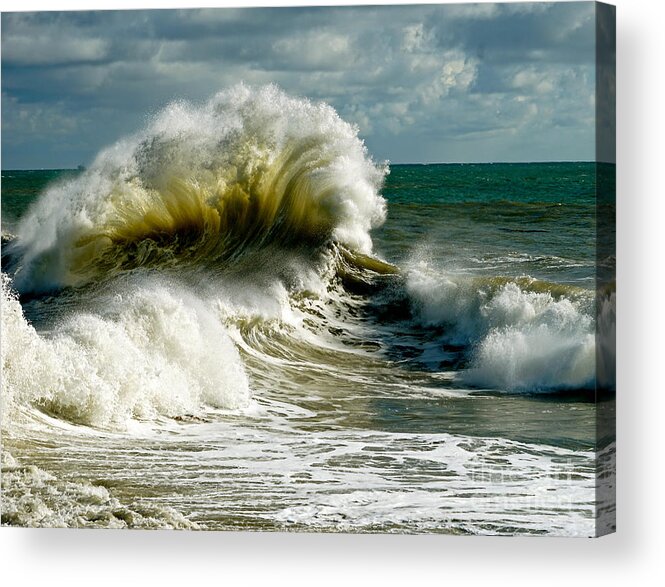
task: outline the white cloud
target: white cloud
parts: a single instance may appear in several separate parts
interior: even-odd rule
[[[417,23],[404,27],[402,34],[402,50],[408,53],[420,52],[427,49],[433,43],[433,37],[431,31],[426,30],[423,23]]]
[[[64,104],[58,103],[49,105],[29,104],[22,104],[15,98],[2,93],[2,116],[3,136],[9,137],[15,143],[21,143],[34,140],[36,136],[46,133],[56,137],[60,137],[74,133],[79,127],[80,119],[76,116],[66,112]]]
[[[550,71],[538,71],[533,67],[521,70],[514,75],[512,82],[512,86],[517,89],[533,92],[540,95],[551,93],[556,88],[555,84],[556,80]]]
[[[445,62],[441,74],[441,82],[446,94],[453,89],[464,91],[468,90],[475,79],[477,74],[477,60],[469,58],[460,52],[450,52],[445,55]]]
[[[67,38],[54,39],[47,37],[10,36],[3,40],[3,57],[19,65],[47,65],[62,64],[74,62],[97,61],[104,59],[107,53],[108,44],[101,39]]]
[[[287,37],[279,39],[273,44],[272,48],[278,61],[287,62],[290,69],[337,69],[348,67],[355,58],[351,40],[348,35],[324,30],[315,30],[296,37]]]

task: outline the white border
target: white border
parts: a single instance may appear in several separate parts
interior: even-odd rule
[[[665,55],[662,3],[655,0],[616,0],[618,21],[618,270],[619,445],[618,534],[601,539],[499,538],[432,536],[376,536],[299,534],[154,532],[0,529],[0,580],[5,584],[176,585],[198,587],[206,583],[224,585],[272,584],[299,585],[423,585],[427,584],[470,585],[548,585],[653,584],[662,573],[662,548],[664,477],[662,472],[665,443],[660,433],[665,389],[660,371],[665,349],[661,276],[663,272],[663,180],[664,87],[661,58]],[[270,5],[312,4],[317,2],[246,2],[142,0],[63,1],[11,0],[2,2],[2,11],[14,10]]]

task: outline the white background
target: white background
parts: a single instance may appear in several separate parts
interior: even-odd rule
[[[618,23],[618,389],[618,534],[600,539],[506,538],[429,536],[387,536],[244,533],[199,533],[166,531],[40,530],[0,528],[0,580],[4,585],[59,584],[133,585],[140,583],[166,585],[300,585],[418,585],[433,584],[484,585],[542,585],[661,584],[665,577],[663,552],[665,435],[659,431],[664,414],[665,376],[659,372],[665,361],[662,289],[665,179],[663,136],[665,32],[663,2],[656,0],[616,0]],[[0,0],[1,10],[20,10],[308,4],[304,2],[276,2],[267,0],[236,2],[145,0],[60,1]]]

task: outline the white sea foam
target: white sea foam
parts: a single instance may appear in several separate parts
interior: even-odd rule
[[[79,527],[114,528],[187,529],[192,530],[201,528],[170,507],[127,505],[120,502],[106,487],[85,482],[62,481],[52,474],[33,465],[22,465],[8,451],[2,451],[2,523],[27,527]]]
[[[254,524],[275,529],[312,529],[328,531],[468,532],[480,534],[509,534],[513,532],[594,535],[594,454],[590,451],[577,451],[501,439],[475,438],[448,434],[388,433],[374,430],[348,429],[318,431],[301,429],[291,421],[293,414],[281,413],[281,406],[268,405],[265,413],[256,415],[254,421],[185,424],[165,423],[170,434],[130,439],[150,449],[133,454],[133,472],[137,479],[151,477],[151,482],[166,489],[161,504],[182,509],[185,515],[210,528],[242,528]],[[97,442],[105,447],[105,477],[122,482],[127,448],[121,434]],[[70,459],[88,463],[92,446],[72,449]]]
[[[426,264],[419,264],[409,273],[407,286],[418,322],[428,325],[440,325],[446,328],[446,339],[452,343],[469,345],[473,348],[470,366],[461,377],[470,384],[509,391],[535,391],[571,388],[578,389],[594,385],[596,367],[594,322],[592,313],[592,295],[576,291],[574,296],[555,295],[533,279],[534,291],[529,290],[529,279],[516,280],[476,279],[434,270]]]
[[[123,426],[129,417],[152,418],[160,414],[171,416],[199,413],[203,405],[232,408],[246,406],[250,396],[248,380],[240,358],[224,327],[212,311],[193,295],[166,284],[144,284],[125,294],[116,293],[100,300],[96,312],[77,312],[64,317],[50,334],[40,335],[26,320],[8,279],[3,274],[2,333],[3,397],[7,408],[3,412],[3,424],[8,424],[8,409],[27,404],[38,405],[67,419],[97,426]]]

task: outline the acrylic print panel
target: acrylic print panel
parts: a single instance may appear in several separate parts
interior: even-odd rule
[[[7,526],[597,536],[614,530],[615,281],[614,230],[614,9],[606,4],[576,3],[475,4],[15,13],[2,14],[2,524]]]

